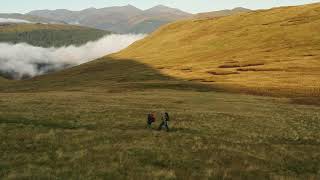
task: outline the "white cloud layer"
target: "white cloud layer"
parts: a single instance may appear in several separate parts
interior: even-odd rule
[[[19,19],[5,18],[0,18],[0,23],[32,23],[32,22],[25,20]]]
[[[28,44],[22,43],[16,44],[0,43],[0,72],[8,74],[15,79],[19,79],[25,76],[31,77],[43,74],[48,72],[62,69],[66,67],[75,66],[98,58],[109,54],[117,52],[127,47],[136,41],[145,37],[146,36],[141,34],[139,35],[129,34],[127,35],[108,35],[96,41],[87,43],[81,46],[71,46],[56,48],[45,48],[32,46]]]

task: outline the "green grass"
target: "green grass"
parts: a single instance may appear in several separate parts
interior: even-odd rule
[[[132,55],[134,49],[139,47],[138,55],[148,39],[156,38],[156,33],[119,54],[105,57],[73,68],[23,81],[4,81],[0,83],[0,179],[260,179],[320,179],[320,106],[310,105],[300,105],[296,103],[313,104],[317,100],[316,96],[309,96],[307,100],[302,94],[295,94],[289,98],[284,98],[277,88],[274,92],[281,97],[277,98],[220,92],[225,88],[220,86],[216,79],[207,78],[203,76],[182,76],[181,72],[200,73],[208,60],[194,62],[182,62],[181,56],[188,54],[161,52],[161,47],[145,48],[145,52],[153,51],[158,52],[144,56]],[[256,65],[255,70],[261,73],[261,61],[233,61],[229,59],[227,63],[215,63],[224,71],[216,72],[214,68],[205,70],[217,76],[234,76],[228,73],[231,67],[246,69]],[[158,114],[163,111],[171,113],[170,132],[154,130],[160,122]],[[146,128],[146,114],[151,111],[157,112],[158,119],[153,130]],[[309,73],[309,78],[318,78],[315,66],[313,71],[303,70]],[[192,53],[203,55],[203,49],[194,46]],[[268,86],[263,86],[253,90],[262,93],[269,90]],[[260,75],[255,81],[263,85],[265,77]],[[316,62],[310,59],[318,56],[308,56],[302,63]],[[168,31],[181,23],[171,25],[159,32]],[[282,89],[289,88],[279,80],[277,87]],[[248,74],[246,78],[257,78],[256,74]],[[167,54],[169,58],[162,58],[160,63],[161,53]],[[281,80],[289,81],[287,76],[281,76]],[[209,41],[213,47],[218,46],[214,41]],[[229,83],[231,89],[236,85]],[[297,13],[289,8],[288,12]],[[182,46],[180,51],[187,50]],[[260,11],[255,13],[262,16]],[[129,58],[120,58],[125,55]],[[297,78],[301,76],[289,76]]]
[[[106,31],[89,28],[82,27],[69,25],[42,24],[6,24],[0,26],[0,42],[7,42],[15,44],[18,43],[26,43],[30,44],[34,46],[47,47],[58,47],[72,45],[80,45],[84,44],[88,42],[97,40],[110,33]]]
[[[288,104],[288,100],[222,93],[157,89],[121,93],[91,92],[53,92],[31,93],[0,93],[0,120],[1,160],[0,177],[16,179],[24,178],[93,179],[126,179],[157,178],[176,179],[205,178],[220,179],[224,178],[247,179],[315,179],[319,178],[320,146],[320,107]],[[160,112],[167,109],[171,114],[172,118],[170,125],[172,129],[169,133],[145,129],[146,114],[150,111]],[[158,119],[154,128],[160,123]]]
[[[7,179],[140,179],[296,179],[319,179],[320,161],[320,107],[292,104],[292,99],[264,97],[216,92],[216,87],[178,79],[165,75],[147,65],[129,60],[115,60],[103,58],[78,67],[24,81],[9,81],[0,84],[0,135],[1,149],[0,178]],[[146,114],[151,111],[157,112],[158,119],[154,127],[155,130],[159,124],[159,113],[165,110],[169,111],[172,119],[170,132],[151,130],[146,128]]]

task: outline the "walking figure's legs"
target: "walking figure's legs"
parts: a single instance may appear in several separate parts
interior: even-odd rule
[[[162,122],[159,127],[158,130],[161,130],[164,125],[164,122]]]
[[[150,129],[152,128],[152,123],[148,122],[147,123],[147,128],[151,128]]]
[[[166,121],[165,126],[167,131],[169,131],[168,121],[167,123]]]

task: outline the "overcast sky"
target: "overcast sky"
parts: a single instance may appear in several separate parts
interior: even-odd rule
[[[113,6],[121,6],[130,4],[135,6],[141,9],[146,9],[159,4],[177,8],[186,11],[193,13],[203,12],[216,10],[229,9],[236,7],[243,7],[253,9],[263,9],[280,6],[295,5],[306,4],[311,3],[320,2],[320,0],[0,0],[0,13],[16,12],[20,13],[24,13],[28,12],[32,10],[43,9],[62,9],[79,10],[91,7],[99,8]]]

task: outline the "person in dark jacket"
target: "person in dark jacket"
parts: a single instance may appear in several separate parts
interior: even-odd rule
[[[162,130],[163,127],[165,127],[167,132],[168,130],[169,132],[169,124],[168,123],[170,120],[169,114],[166,112],[162,114],[162,119],[161,117],[162,121],[158,129],[158,130]]]
[[[156,122],[155,121],[155,117],[154,113],[149,113],[147,117],[147,127],[151,129],[152,127],[152,123]]]

